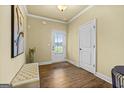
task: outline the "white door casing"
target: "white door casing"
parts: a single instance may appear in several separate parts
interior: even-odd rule
[[[65,60],[66,54],[66,32],[62,31],[60,31],[54,30],[56,31],[52,31],[52,40],[51,53],[52,62],[60,62],[64,60]]]
[[[95,74],[96,70],[96,19],[92,20],[88,22],[87,23],[82,25],[79,30],[79,61],[80,61],[79,63],[80,67],[90,72]]]

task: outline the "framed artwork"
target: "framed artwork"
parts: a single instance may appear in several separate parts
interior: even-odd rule
[[[22,13],[20,8],[18,8],[20,7],[16,5],[12,5],[11,8],[11,57],[13,58],[23,53],[24,53],[24,17]]]

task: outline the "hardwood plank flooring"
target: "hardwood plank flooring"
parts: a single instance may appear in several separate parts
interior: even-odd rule
[[[110,84],[103,80],[95,76],[89,72],[87,72],[87,71],[72,65],[73,64],[71,64],[67,62],[63,62],[59,63],[56,63],[47,65],[43,65],[39,66],[40,72],[40,87],[43,88],[111,88],[111,84]]]

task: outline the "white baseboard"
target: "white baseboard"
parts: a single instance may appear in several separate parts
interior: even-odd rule
[[[63,59],[65,60],[57,61],[52,61],[40,62],[36,62],[40,65],[45,65],[54,63],[63,62],[67,61],[68,62],[72,64],[77,67],[79,67],[79,65],[74,63],[77,63],[73,61],[68,59]],[[109,77],[101,73],[97,72],[94,74],[94,75],[98,77],[103,80],[104,80],[109,83],[112,84],[112,80],[111,77]]]
[[[79,67],[79,65],[74,63],[77,63],[71,60],[67,59],[66,60],[66,61],[74,65],[75,66]]]
[[[95,75],[100,78],[111,84],[112,84],[112,80],[111,77],[109,77],[105,75],[101,74],[103,73],[96,72]]]
[[[53,61],[49,61],[37,62],[39,65],[46,65],[54,63],[63,62],[67,60],[65,59],[61,60]]]
[[[111,77],[109,77],[101,73],[98,72],[97,71],[94,75],[98,77],[103,80],[104,80],[109,83],[112,84],[112,80]],[[79,65],[75,64],[75,62],[67,59],[65,60],[72,64],[78,67],[79,67]]]
[[[45,61],[47,62],[43,61],[45,62],[36,62],[40,65],[43,65],[52,64],[52,61]]]
[[[74,63],[77,63],[71,60],[65,59],[62,60],[54,61],[47,61],[39,62],[35,62],[38,63],[40,65],[45,65],[54,63],[63,62],[67,61],[68,62],[78,67],[80,66]]]

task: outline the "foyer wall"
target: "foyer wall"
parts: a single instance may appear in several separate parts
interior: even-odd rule
[[[25,53],[22,54],[14,58],[11,58],[11,6],[7,5],[3,6],[2,4],[0,7],[0,13],[1,11],[0,16],[0,84],[10,84],[11,81],[16,74],[25,62]],[[26,17],[24,11],[23,7],[22,9],[23,6],[19,6],[23,12],[23,13],[25,17],[24,18],[24,25],[25,23],[24,31],[26,37]]]

